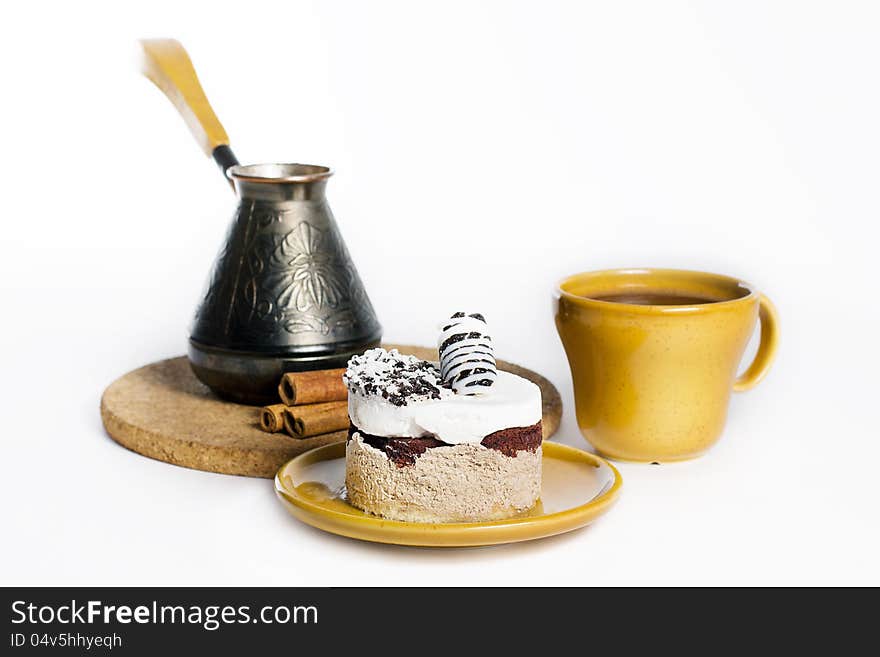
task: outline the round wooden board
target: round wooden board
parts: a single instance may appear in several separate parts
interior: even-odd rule
[[[274,434],[263,432],[259,427],[259,407],[236,404],[219,399],[194,377],[186,357],[178,357],[146,365],[123,376],[106,388],[101,401],[101,414],[104,426],[112,439],[127,448],[145,456],[181,466],[219,473],[271,478],[286,461],[309,449],[345,439],[348,432],[342,431],[306,439],[294,439],[282,433]],[[562,405],[559,393],[549,380],[530,370],[499,360],[498,368],[517,374],[534,382],[541,387],[543,402],[543,427],[545,439],[554,434],[561,419]],[[436,349],[402,345],[383,345],[429,360],[437,360]]]

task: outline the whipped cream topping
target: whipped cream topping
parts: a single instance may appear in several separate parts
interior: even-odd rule
[[[479,394],[494,383],[497,377],[497,371],[491,337],[486,333],[487,327],[485,318],[479,313],[466,314],[458,311],[449,318],[443,327],[438,342],[438,348],[440,360],[440,376],[458,394]]]
[[[438,398],[420,398],[399,406],[381,395],[364,393],[359,389],[350,389],[348,404],[349,415],[353,424],[364,433],[387,437],[415,437],[432,436],[448,444],[480,443],[484,437],[499,430],[515,427],[526,427],[538,423],[542,417],[541,393],[537,385],[511,373],[498,371],[495,383],[478,395],[455,394],[444,387]]]
[[[394,406],[402,406],[431,399],[437,400],[454,393],[442,383],[438,369],[434,364],[409,355],[402,355],[395,349],[388,351],[381,348],[374,348],[350,359],[343,377],[351,395],[356,394],[367,398],[376,397]]]

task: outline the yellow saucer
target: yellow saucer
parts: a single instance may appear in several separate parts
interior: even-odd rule
[[[572,447],[545,441],[543,445],[543,478],[541,498],[534,508],[515,518],[489,522],[436,524],[393,521],[370,515],[348,504],[345,498],[345,442],[340,442],[313,449],[296,457],[280,468],[275,479],[276,493],[293,516],[310,525],[328,532],[362,540],[411,546],[457,547],[489,545],[543,538],[583,527],[608,510],[617,499],[623,480],[616,469],[602,458]]]

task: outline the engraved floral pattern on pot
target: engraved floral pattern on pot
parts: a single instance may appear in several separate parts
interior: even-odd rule
[[[348,298],[348,286],[344,276],[345,268],[341,262],[334,244],[327,242],[325,232],[303,220],[286,235],[271,255],[269,265],[273,270],[272,285],[277,292],[276,307],[281,308],[293,307],[300,313],[310,310],[335,309]]]
[[[195,320],[192,334],[195,340],[214,345],[277,345],[282,348],[298,345],[323,345],[335,340],[352,340],[379,330],[374,313],[333,218],[325,204],[305,207],[293,202],[267,202],[257,199],[243,199],[227,236],[225,251],[218,260],[209,286]]]

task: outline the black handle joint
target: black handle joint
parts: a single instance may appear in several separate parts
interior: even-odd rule
[[[231,167],[239,164],[239,162],[235,156],[229,145],[224,144],[216,147],[212,153],[212,157],[225,176],[227,170]]]

